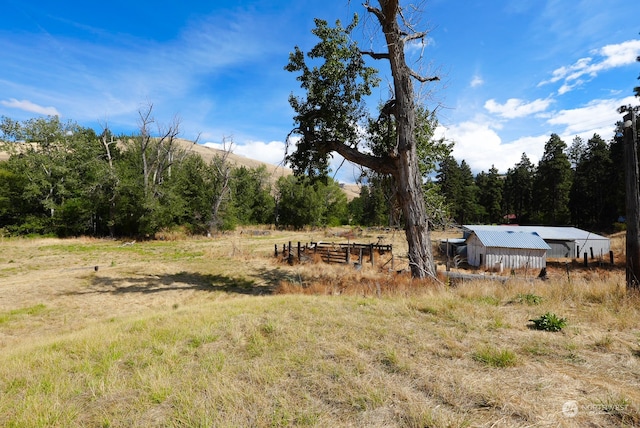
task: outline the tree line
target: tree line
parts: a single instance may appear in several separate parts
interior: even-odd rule
[[[360,195],[349,202],[338,183],[330,178],[288,175],[274,181],[264,166],[253,168],[231,165],[226,156],[232,147],[209,161],[177,144],[179,123],[161,127],[152,135],[151,126],[154,122],[148,111],[141,114],[141,131],[134,135],[114,135],[107,129],[98,134],[71,121],[62,123],[58,117],[36,118],[20,122],[4,117],[0,121],[2,148],[11,156],[0,164],[0,229],[10,235],[101,236],[152,236],[160,231],[180,228],[191,234],[205,234],[244,225],[271,225],[294,228],[346,225],[402,227],[403,217],[397,199],[397,190],[390,177],[370,171],[363,172]],[[439,163],[424,168],[424,195],[432,227],[470,223],[502,223],[572,225],[599,231],[612,231],[624,212],[624,178],[622,168],[622,139],[616,136],[608,143],[596,134],[586,142],[577,136],[569,147],[558,135],[552,134],[537,165],[533,164],[524,152],[516,165],[501,174],[495,167],[474,175],[465,160],[458,162],[451,154],[451,145],[439,145]],[[422,115],[421,124],[435,126],[432,118]]]
[[[624,172],[621,167],[623,159],[623,139],[618,133],[609,143],[596,134],[586,141],[576,136],[569,146],[557,135],[553,133],[545,144],[543,156],[535,166],[524,152],[517,164],[502,174],[494,167],[474,176],[469,165],[464,160],[459,163],[451,156],[441,163],[436,179],[436,182],[447,201],[450,215],[458,224],[497,223],[539,224],[550,225],[573,225],[583,228],[606,232],[621,227],[625,211],[625,195]]]
[[[140,112],[140,131],[134,135],[114,135],[106,128],[99,134],[72,121],[63,122],[57,117],[43,117],[20,121],[0,117],[0,138],[2,150],[10,154],[9,159],[0,163],[0,232],[5,235],[104,236],[152,236],[160,231],[179,228],[190,234],[205,234],[217,231],[234,229],[238,225],[274,224],[281,227],[328,226],[348,223],[347,197],[336,181],[330,180],[313,182],[305,177],[283,176],[274,182],[265,166],[254,168],[232,165],[226,157],[231,148],[207,162],[199,155],[176,143],[180,131],[178,121],[152,129],[157,124],[150,109]]]

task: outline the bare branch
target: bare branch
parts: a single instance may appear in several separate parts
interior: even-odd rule
[[[359,52],[363,55],[371,56],[370,57],[377,60],[382,59],[389,59],[389,54],[387,53],[378,53],[370,51],[361,51]]]
[[[408,42],[419,39],[423,39],[428,35],[428,31],[424,31],[422,32],[415,32],[411,34],[408,34],[402,39],[405,44]]]
[[[364,153],[356,149],[338,141],[331,141],[325,143],[327,147],[330,151],[335,151],[349,161],[370,169],[382,174],[394,175],[397,171],[395,158],[388,156],[375,156]]]
[[[409,69],[409,72],[412,77],[419,81],[423,83],[428,82],[438,81],[441,80],[439,76],[428,77],[419,75],[418,73],[411,69]]]
[[[375,15],[380,21],[381,23],[384,19],[384,16],[381,10],[373,6],[371,6],[368,2],[364,2],[363,5],[367,11]]]

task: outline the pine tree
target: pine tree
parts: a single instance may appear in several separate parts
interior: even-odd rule
[[[566,153],[567,145],[557,134],[552,134],[549,140],[545,145],[544,153],[538,165],[535,182],[535,200],[538,208],[536,220],[547,225],[566,225],[570,223],[569,201],[572,179],[571,165]]]

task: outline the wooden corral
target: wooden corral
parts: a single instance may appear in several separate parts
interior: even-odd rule
[[[391,263],[390,269],[393,269],[393,250],[392,245],[388,244],[339,243],[317,242],[312,242],[303,244],[299,241],[295,247],[290,241],[288,244],[283,244],[280,251],[277,244],[275,245],[274,253],[275,257],[279,257],[290,264],[308,262],[317,260],[327,263],[341,263],[348,264],[353,263],[357,266],[362,266],[363,263],[367,262],[374,266],[379,262],[384,264]]]

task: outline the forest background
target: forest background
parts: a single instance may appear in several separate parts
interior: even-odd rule
[[[153,118],[152,105],[146,110],[140,112],[140,131],[134,135],[112,135],[108,129],[97,132],[71,121],[63,122],[56,116],[40,117],[20,122],[3,116],[0,120],[0,147],[5,154],[0,163],[0,229],[4,235],[99,236],[129,236],[152,237],[160,231],[180,229],[189,234],[205,234],[251,224],[295,229],[347,225],[395,227],[403,225],[401,215],[396,205],[393,186],[388,178],[364,171],[359,183],[360,195],[349,199],[338,183],[329,177],[324,180],[275,173],[265,165],[250,167],[236,165],[227,158],[233,150],[233,140],[226,139],[226,149],[208,161],[191,149],[195,143],[180,140],[180,123],[161,124]],[[494,168],[474,175],[465,160],[458,161],[451,154],[451,146],[441,145],[440,161],[423,173],[426,201],[434,228],[458,224],[491,223],[570,225],[601,232],[611,232],[624,229],[624,171],[614,166],[622,164],[622,137],[617,134],[607,141],[597,134],[585,141],[578,137],[568,144],[553,133],[545,145],[544,155],[536,166],[523,152],[520,162],[504,173]],[[422,116],[424,126],[434,126],[433,118]]]

